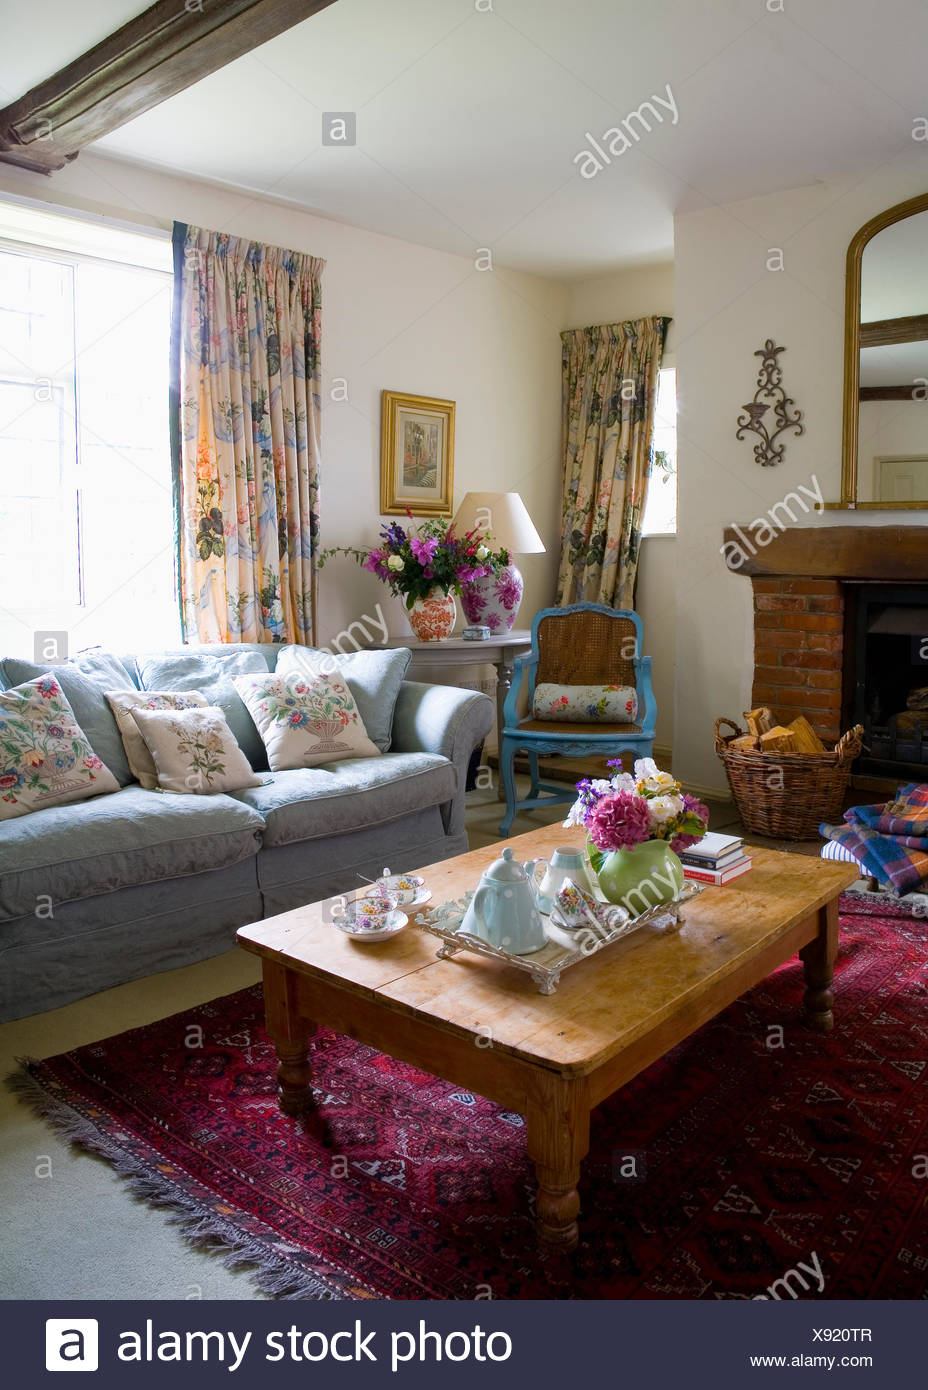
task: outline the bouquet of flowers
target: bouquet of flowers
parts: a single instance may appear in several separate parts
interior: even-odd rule
[[[386,582],[394,594],[405,596],[406,607],[410,609],[417,598],[425,598],[435,586],[447,594],[460,594],[462,585],[495,572],[501,563],[509,563],[506,552],[493,553],[486,543],[484,535],[476,528],[459,538],[446,518],[433,518],[414,528],[392,522],[381,527],[379,546],[363,550],[352,547],[337,547],[324,552],[320,558],[320,567],[329,556],[338,553],[352,554],[362,566]]]
[[[633,775],[621,771],[621,760],[613,760],[607,765],[620,768],[611,778],[583,779],[577,783],[578,796],[565,822],[565,826],[584,825],[591,844],[591,857],[598,872],[602,858],[611,851],[632,848],[649,840],[664,840],[675,853],[698,841],[707,832],[709,813],[707,807],[699,800],[682,792],[681,784],[668,773],[659,770],[652,758],[636,760]]]

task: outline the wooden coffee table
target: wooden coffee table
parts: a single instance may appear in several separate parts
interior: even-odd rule
[[[806,1021],[824,1033],[832,1027],[832,981],[838,934],[837,898],[859,875],[853,864],[756,849],[753,871],[724,888],[709,888],[688,907],[679,932],[648,926],[566,971],[555,995],[543,996],[525,973],[464,952],[447,961],[437,958],[437,939],[412,925],[388,942],[358,944],[332,926],[330,899],[240,929],[238,943],[262,957],[267,1025],[276,1047],[279,1105],[290,1116],[312,1108],[310,1038],[320,1024],[466,1088],[526,1117],[527,1150],[536,1167],[538,1239],[551,1246],[569,1250],[577,1244],[580,1165],[589,1148],[589,1111],[798,953],[804,964]],[[463,895],[502,849],[493,845],[423,869],[434,905]],[[582,844],[582,832],[554,826],[507,841],[521,860],[548,855],[559,845]]]

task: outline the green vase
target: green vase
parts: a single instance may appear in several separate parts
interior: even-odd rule
[[[614,851],[604,854],[590,845],[590,859],[597,872],[600,887],[608,901],[622,905],[634,917],[651,908],[675,900],[684,886],[683,865],[666,840],[652,839],[630,849]]]

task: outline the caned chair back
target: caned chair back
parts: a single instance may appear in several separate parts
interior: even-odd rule
[[[539,659],[535,678],[536,683],[636,686],[634,659],[637,653],[637,635],[634,623],[624,614],[598,611],[581,611],[546,615],[538,622],[537,637]]]

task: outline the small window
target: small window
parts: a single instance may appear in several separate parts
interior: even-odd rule
[[[677,495],[677,458],[675,369],[667,368],[660,370],[652,445],[652,466],[642,528],[643,536],[676,535]]]

